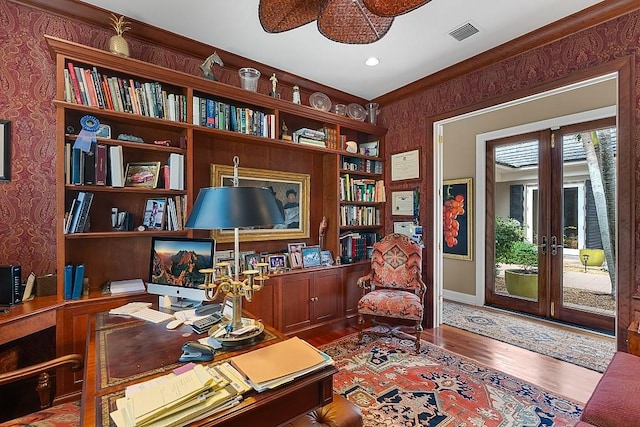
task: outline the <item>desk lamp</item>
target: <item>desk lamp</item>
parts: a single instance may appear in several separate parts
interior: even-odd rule
[[[233,313],[230,326],[231,330],[237,330],[243,327],[242,318],[242,298],[245,297],[250,302],[254,292],[262,289],[264,282],[268,277],[266,273],[267,264],[263,263],[258,264],[258,270],[244,270],[244,280],[239,280],[239,228],[259,226],[266,226],[283,223],[284,220],[271,191],[267,188],[247,187],[238,186],[238,168],[239,160],[236,155],[233,159],[234,164],[233,187],[214,187],[201,189],[195,201],[186,223],[186,228],[199,229],[234,229],[234,244],[235,268],[233,274],[228,271],[228,264],[222,265],[220,277],[216,278],[214,269],[203,270],[205,277],[206,296],[208,300],[215,300],[221,292],[227,294],[231,299],[233,306]]]

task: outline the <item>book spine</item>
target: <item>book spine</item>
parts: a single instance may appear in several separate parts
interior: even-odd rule
[[[73,278],[72,297],[71,299],[75,300],[80,299],[82,293],[84,277],[84,270],[85,268],[83,264],[80,264],[75,267],[74,277]]]
[[[73,295],[73,266],[69,264],[65,265],[64,274],[64,280],[63,295],[65,300],[71,300]]]
[[[107,146],[103,144],[97,144],[96,148],[95,163],[95,185],[98,185],[102,186],[106,185],[107,173]]]
[[[75,103],[79,104],[83,104],[83,100],[81,94],[79,83],[77,79],[77,75],[75,71],[75,68],[72,62],[67,62],[67,67],[69,71],[70,78],[72,82],[73,87],[75,94]]]
[[[89,212],[92,203],[93,197],[93,193],[85,192],[84,198],[82,202],[78,220],[74,233],[80,233],[84,232],[87,224]]]

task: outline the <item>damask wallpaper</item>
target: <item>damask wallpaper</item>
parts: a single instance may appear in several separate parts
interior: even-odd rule
[[[54,64],[42,35],[46,34],[105,49],[112,33],[77,21],[73,21],[22,5],[0,0],[0,119],[12,120],[12,178],[10,182],[0,184],[0,264],[19,263],[25,272],[33,271],[39,274],[53,271],[55,267],[55,110],[52,104],[55,86]],[[640,13],[636,12],[568,36],[558,41],[494,64],[481,70],[473,72],[384,107],[380,116],[381,121],[389,130],[386,140],[390,142],[387,152],[398,152],[421,147],[421,163],[424,167],[421,188],[431,188],[431,138],[433,117],[443,118],[448,113],[466,109],[481,103],[486,104],[528,87],[532,87],[601,65],[620,57],[634,54],[635,68],[640,70]],[[131,40],[130,46],[132,57],[198,75],[199,60]],[[640,82],[634,80],[633,136],[640,133]],[[422,205],[422,216],[428,219],[433,207],[431,200]],[[220,80],[237,85],[235,73],[223,73]],[[640,245],[639,236],[628,236],[634,239],[634,248]],[[388,209],[386,224],[393,224]],[[425,232],[431,233],[429,224],[425,223]],[[635,140],[636,151],[640,150],[640,144]],[[636,219],[640,216],[636,205]]]

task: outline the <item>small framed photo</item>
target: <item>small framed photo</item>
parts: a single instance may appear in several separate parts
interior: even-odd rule
[[[145,208],[143,215],[143,224],[147,229],[158,230],[162,230],[164,226],[166,211],[166,198],[155,198],[151,199],[146,199]]]
[[[134,162],[127,164],[125,175],[125,186],[134,187],[156,188],[157,186],[161,162]]]
[[[320,247],[316,245],[317,246],[313,246],[305,247],[301,249],[302,253],[303,266],[304,268],[320,266],[321,262]]]
[[[321,264],[323,266],[330,266],[334,264],[333,256],[330,250],[323,250],[320,252]]]
[[[269,255],[268,258],[269,270],[272,271],[282,271],[285,269],[286,263],[286,259],[285,254],[277,254],[273,255]]]
[[[246,254],[244,259],[245,265],[245,269],[248,270],[257,270],[257,264],[261,262],[261,258],[260,254],[253,253],[251,254]]]
[[[289,243],[288,246],[289,261],[292,269],[297,269],[303,267],[302,258],[302,254],[301,249],[306,247],[306,243],[302,242],[303,243]]]

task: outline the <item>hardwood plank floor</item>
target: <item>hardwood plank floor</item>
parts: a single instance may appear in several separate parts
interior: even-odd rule
[[[555,394],[571,399],[583,404],[588,400],[602,374],[594,371],[489,338],[446,325],[423,331],[422,339],[450,351],[475,360],[486,366],[513,376],[533,384]],[[306,339],[313,345],[320,346],[342,337],[358,331],[356,326],[349,326]]]

